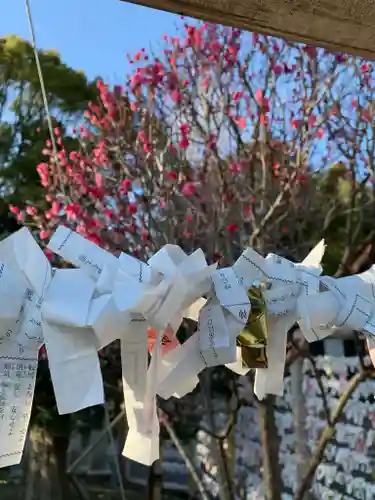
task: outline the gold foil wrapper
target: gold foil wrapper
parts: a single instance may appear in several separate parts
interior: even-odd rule
[[[248,295],[251,305],[251,310],[245,328],[237,338],[237,345],[241,347],[243,365],[249,368],[267,368],[267,352],[268,330],[266,310],[266,303],[262,291],[262,284],[257,284],[248,289]]]

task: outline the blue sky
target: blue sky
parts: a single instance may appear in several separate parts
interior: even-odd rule
[[[102,76],[105,81],[113,83],[120,83],[124,81],[125,75],[130,69],[126,57],[127,53],[133,54],[142,47],[149,48],[151,43],[156,49],[164,32],[170,34],[176,31],[176,25],[182,22],[179,16],[138,6],[118,0],[30,0],[38,47],[58,50],[64,61],[74,68],[84,70],[88,77]],[[16,34],[26,39],[30,39],[24,0],[0,0],[0,37],[10,34]]]

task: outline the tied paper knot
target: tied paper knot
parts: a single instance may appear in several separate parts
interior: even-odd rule
[[[202,303],[201,296],[209,292],[211,284],[209,277],[214,273],[216,266],[208,266],[201,249],[188,256],[180,247],[173,245],[166,245],[145,263],[123,253],[117,258],[64,227],[59,227],[52,239],[48,247],[65,259],[80,267],[96,280],[96,295],[93,301],[89,316],[89,323],[97,334],[101,346],[107,345],[115,339],[121,339],[121,351],[123,383],[129,430],[123,454],[131,459],[147,465],[152,464],[159,456],[159,426],[156,411],[156,383],[161,362],[161,341],[165,329],[177,331],[184,316],[196,319]],[[148,326],[158,331],[149,368],[147,334]]]
[[[254,392],[260,400],[267,394],[282,395],[284,387],[283,381],[286,355],[287,335],[289,330],[299,319],[298,301],[301,296],[309,296],[318,293],[320,284],[319,277],[322,271],[321,262],[325,248],[324,241],[321,241],[309,254],[301,264],[295,264],[286,259],[270,253],[265,259],[251,248],[246,249],[233,267],[236,274],[243,277],[243,283],[249,288],[254,281],[260,281],[266,284],[267,289],[264,295],[267,305],[268,327],[268,342],[267,349],[268,367],[256,369]],[[308,337],[309,341],[318,339]]]
[[[94,333],[87,325],[88,313],[95,286],[94,282],[78,270],[66,269],[52,269],[48,260],[28,230],[24,228],[0,242],[0,342],[2,346],[0,360],[3,377],[1,384],[1,400],[5,407],[5,416],[0,429],[0,437],[5,452],[0,456],[0,466],[19,463],[24,445],[34,391],[39,347],[45,343],[49,361],[49,366],[59,413],[71,413],[89,406],[103,403],[103,386],[97,351],[97,342]],[[74,380],[74,391],[70,390]]]
[[[375,338],[375,265],[367,271],[360,274],[336,279],[328,277],[322,277],[321,282],[323,290],[317,295],[301,298],[298,304],[298,311],[301,318],[300,325],[307,333],[319,338],[323,338],[331,334],[334,329],[345,327],[351,330],[363,331],[372,343]]]
[[[232,268],[224,268],[216,271],[212,276],[212,289],[206,304],[201,308],[198,318],[197,330],[183,345],[179,346],[162,358],[156,392],[165,399],[172,396],[181,397],[194,389],[198,382],[198,375],[204,368],[229,364],[233,364],[233,370],[242,370],[242,361],[240,369],[238,358],[240,351],[236,346],[236,340],[246,324],[250,311],[250,301],[246,289]]]

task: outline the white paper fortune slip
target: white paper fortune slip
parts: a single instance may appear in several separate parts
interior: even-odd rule
[[[236,339],[243,329],[250,311],[250,303],[248,297],[248,289],[259,281],[272,286],[265,293],[269,330],[267,353],[269,368],[256,370],[255,392],[260,399],[267,394],[282,394],[287,338],[287,332],[298,319],[296,311],[297,297],[301,294],[317,293],[319,289],[318,276],[322,270],[320,264],[324,251],[324,242],[320,242],[308,256],[302,264],[296,264],[272,254],[264,258],[250,248],[246,249],[232,268],[218,270],[212,278],[213,286],[211,300],[201,309],[197,332],[187,342],[170,353],[161,360],[162,367],[159,372],[157,393],[166,398],[172,396],[181,397],[185,394],[192,391],[198,382],[198,374],[207,366],[213,366],[224,364],[230,369],[240,374],[244,374],[249,370],[242,364],[241,351],[236,346]]]
[[[246,323],[250,310],[250,302],[248,297],[247,290],[231,268],[224,268],[216,271],[212,278],[212,285],[211,296],[199,313],[197,332],[187,341],[162,358],[158,381],[157,393],[165,398],[173,396],[180,397],[193,390],[198,382],[198,374],[207,366],[230,365],[234,371],[238,371],[236,340]]]
[[[166,245],[148,261],[148,265],[160,279],[151,295],[151,290],[144,295],[144,299],[154,299],[147,303],[139,302],[136,309],[146,319],[146,323],[159,331],[147,375],[146,384],[140,383],[144,392],[143,405],[136,404],[139,409],[133,412],[132,418],[134,423],[130,428],[124,451],[125,456],[147,465],[152,464],[159,456],[159,426],[156,411],[156,397],[157,383],[161,360],[161,339],[164,329],[168,326],[176,333],[181,323],[183,316],[192,316],[202,294],[207,293],[210,288],[209,276],[214,272],[216,266],[208,266],[202,251],[197,251],[188,256],[178,246]],[[144,443],[142,448],[138,448],[141,441]],[[125,288],[121,296],[125,297]],[[138,379],[142,376],[138,374]]]
[[[59,413],[70,413],[86,407],[103,402],[103,391],[101,374],[96,349],[97,342],[93,331],[85,326],[90,303],[94,289],[94,283],[78,270],[52,270],[48,260],[33,238],[30,232],[25,228],[0,242],[0,354],[2,381],[1,391],[5,417],[0,429],[1,453],[7,465],[19,463],[24,445],[25,433],[28,424],[35,382],[38,353],[40,346],[45,342],[49,359],[49,364]],[[11,421],[11,432],[6,424]],[[72,381],[74,381],[74,391],[72,391]]]
[[[284,387],[283,381],[285,365],[287,338],[288,331],[300,318],[297,309],[297,297],[319,293],[319,275],[322,271],[321,262],[325,248],[324,241],[321,241],[309,254],[301,264],[295,264],[286,259],[270,253],[265,259],[250,248],[246,249],[233,267],[238,276],[244,274],[266,283],[268,288],[264,293],[267,306],[268,334],[267,352],[268,368],[256,368],[254,391],[259,399],[263,399],[266,394],[282,395]],[[317,336],[309,339],[309,341],[318,340]]]
[[[65,259],[81,267],[84,272],[97,277],[96,296],[91,305],[90,322],[97,335],[100,345],[104,346],[116,339],[121,339],[123,384],[129,426],[129,431],[124,450],[125,456],[150,466],[158,457],[159,449],[158,439],[159,426],[156,414],[156,382],[158,378],[161,338],[166,327],[170,327],[176,333],[184,316],[197,316],[197,302],[210,288],[210,278],[217,266],[207,266],[203,252],[199,250],[188,256],[178,246],[166,245],[145,263],[123,253],[117,259],[79,235],[61,226],[52,237],[49,248]],[[159,331],[148,370],[147,327],[151,327]]]
[[[301,297],[297,304],[304,328],[313,331],[315,335],[328,335],[337,327],[345,327],[365,333],[369,339],[369,345],[371,349],[375,337],[375,265],[367,271],[360,274],[336,279],[322,276],[321,281],[326,290],[312,297]]]
[[[24,349],[14,342],[5,345],[1,344],[0,370],[0,467],[5,467],[18,464],[21,460],[26,438],[34,392],[38,359],[38,352],[34,349]]]

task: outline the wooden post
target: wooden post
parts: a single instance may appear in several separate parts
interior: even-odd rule
[[[322,0],[318,1],[310,0],[129,0],[133,3],[153,8],[193,17],[204,20],[301,42],[327,48],[333,51],[345,52],[371,59],[375,59],[375,33],[373,28],[375,24],[375,5],[369,2],[354,0]]]

